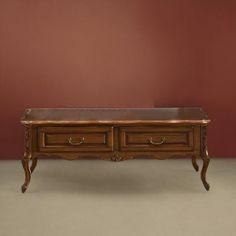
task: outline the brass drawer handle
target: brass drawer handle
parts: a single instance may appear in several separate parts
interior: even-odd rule
[[[68,137],[70,138],[68,140],[69,144],[76,146],[83,144],[85,139],[83,136],[79,142],[73,142],[72,137]]]
[[[154,145],[159,145],[163,144],[166,140],[166,138],[164,137],[162,137],[160,142],[157,142],[153,141],[153,140],[152,136],[149,140],[150,143]]]

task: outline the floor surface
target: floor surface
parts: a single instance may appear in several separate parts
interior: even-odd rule
[[[236,159],[212,159],[210,165],[207,178],[211,188],[209,192],[205,191],[199,177],[200,172],[195,172],[189,159],[180,160],[134,160],[119,162],[115,162],[96,160],[79,160],[75,161],[57,160],[40,160],[32,178],[29,188],[25,194],[20,193],[20,187],[24,179],[23,170],[19,161],[0,161],[0,236],[26,236],[30,235],[39,236],[70,236],[74,235],[89,236],[195,236],[236,236]],[[199,159],[198,163],[202,164]]]

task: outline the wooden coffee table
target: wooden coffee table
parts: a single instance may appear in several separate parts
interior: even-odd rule
[[[152,157],[157,159],[161,159],[186,156],[191,158],[192,164],[197,172],[199,168],[196,161],[199,156],[203,161],[203,166],[201,172],[201,179],[206,190],[210,188],[206,180],[206,174],[210,159],[208,155],[207,146],[207,126],[210,121],[206,113],[200,108],[191,108],[162,108],[138,109],[134,108],[128,109],[122,109],[116,108],[112,109],[96,108],[81,108],[27,109],[25,112],[21,122],[25,127],[25,150],[22,162],[25,174],[25,181],[22,187],[22,192],[25,192],[30,182],[31,176],[37,164],[38,157],[49,156],[58,156],[69,160],[91,156],[103,159],[108,159],[114,161],[121,161],[138,157]],[[32,161],[31,167],[28,163]]]

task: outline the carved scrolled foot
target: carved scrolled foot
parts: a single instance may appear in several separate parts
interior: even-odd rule
[[[199,170],[199,169],[198,165],[196,161],[196,156],[192,156],[192,164],[196,172],[200,171]]]
[[[29,185],[31,177],[31,172],[29,166],[29,159],[24,159],[22,160],[22,164],[25,174],[25,181],[21,188],[23,194],[27,189],[27,188]]]
[[[118,152],[114,152],[111,157],[111,161],[117,161],[115,162],[121,161],[125,160],[124,159]]]
[[[207,191],[210,189],[210,185],[207,183],[206,178],[206,174],[210,160],[208,156],[207,157],[203,157],[203,166],[201,172],[201,179],[204,186]]]
[[[31,174],[32,174],[34,170],[37,165],[37,163],[38,159],[36,158],[35,157],[32,161],[32,163],[30,168]]]
[[[202,126],[201,133],[202,133],[202,137],[201,142],[202,142],[201,153],[201,157],[203,161],[203,166],[201,172],[201,179],[204,186],[207,191],[210,189],[210,185],[207,183],[206,178],[206,173],[209,165],[210,159],[209,155],[208,155],[207,138],[207,128],[206,126]]]

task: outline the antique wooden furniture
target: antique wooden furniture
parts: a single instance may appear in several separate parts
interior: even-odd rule
[[[48,109],[27,109],[21,121],[25,127],[25,150],[22,162],[25,174],[25,181],[22,187],[22,192],[25,192],[30,182],[31,175],[37,164],[37,160],[39,156],[59,156],[68,159],[75,159],[83,157],[92,156],[104,159],[109,159],[113,161],[120,161],[137,157],[153,157],[159,159],[168,158],[178,156],[186,156],[191,157],[192,165],[197,172],[199,170],[196,160],[199,156],[203,161],[203,166],[201,172],[201,179],[206,190],[209,190],[209,185],[206,181],[206,174],[209,163],[209,158],[207,150],[207,141],[206,132],[207,126],[210,121],[204,111],[200,108],[173,108],[129,109],[79,108],[81,109],[73,108],[60,109],[62,108]],[[31,166],[29,166],[30,159],[32,162]]]

